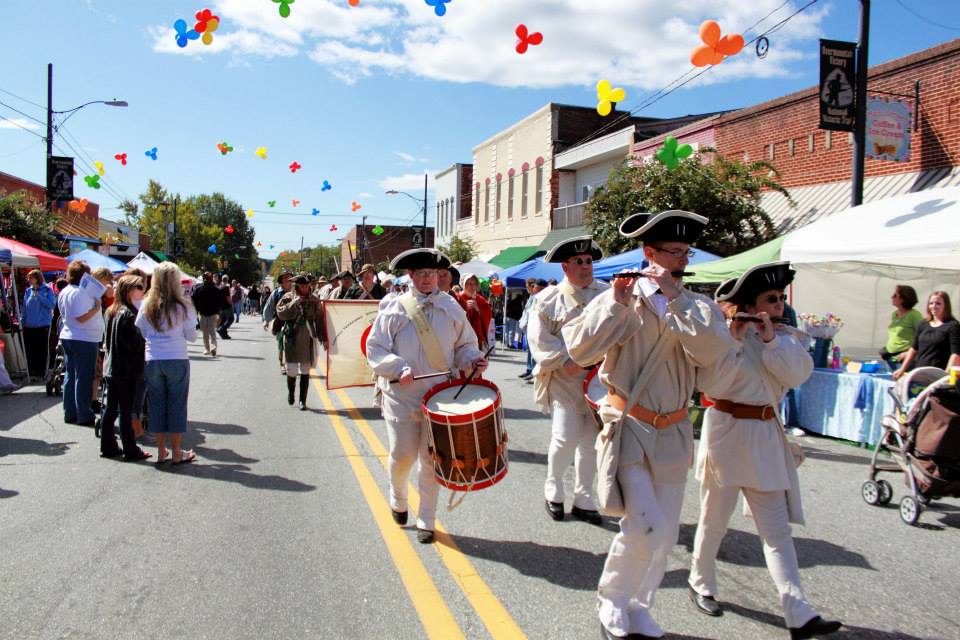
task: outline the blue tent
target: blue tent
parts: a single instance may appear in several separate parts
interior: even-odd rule
[[[507,287],[515,288],[524,286],[527,278],[541,278],[548,281],[551,279],[561,280],[564,276],[560,263],[544,263],[542,256],[498,272],[497,276],[501,281],[505,282]]]
[[[85,262],[94,270],[102,267],[106,267],[113,273],[121,273],[127,270],[128,266],[122,262],[89,249],[85,249],[68,257],[68,261],[81,260]]]
[[[642,247],[603,259],[594,264],[594,277],[603,280],[611,280],[614,274],[625,269],[640,269],[646,266]],[[709,252],[694,248],[695,254],[689,261],[690,266],[719,259],[719,257]]]

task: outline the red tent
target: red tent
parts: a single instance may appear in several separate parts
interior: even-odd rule
[[[66,271],[68,262],[65,258],[49,253],[12,239],[0,237],[0,249],[8,249],[14,253],[30,255],[37,258],[40,270],[44,272],[61,272]]]

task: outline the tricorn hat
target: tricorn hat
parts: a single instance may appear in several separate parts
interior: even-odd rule
[[[645,243],[650,242],[679,242],[687,244],[693,244],[707,225],[709,219],[696,213],[679,210],[668,210],[656,214],[648,213],[636,213],[626,218],[619,227],[620,234],[629,238],[638,238]]]
[[[419,248],[405,251],[395,257],[391,262],[389,266],[391,271],[423,269],[435,269],[448,268],[452,265],[450,261],[440,250],[429,248]]]
[[[342,279],[346,278],[355,279],[353,273],[348,270],[344,270],[339,273],[335,276],[335,279]]]
[[[719,302],[732,302],[738,304],[752,304],[758,295],[768,290],[784,290],[794,280],[795,272],[791,267],[788,260],[757,265],[749,269],[729,285],[729,280],[723,283],[715,295],[715,300]]]
[[[368,271],[373,272],[376,276],[376,270],[373,264],[366,263],[368,264],[363,264],[361,268],[357,273],[358,276]]]
[[[602,248],[589,236],[579,236],[561,241],[549,250],[544,257],[544,262],[560,263],[565,261],[574,256],[588,254],[595,260],[601,259],[603,255]]]
[[[294,284],[299,285],[305,285],[310,283],[309,275],[305,273],[301,273],[296,275],[293,280]]]

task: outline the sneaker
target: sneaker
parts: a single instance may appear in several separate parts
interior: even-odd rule
[[[522,379],[526,380],[531,378],[532,377],[532,373],[528,371],[517,376],[521,379]]]
[[[791,427],[786,429],[786,434],[793,436],[801,437],[806,435],[806,431],[804,429],[797,427]]]

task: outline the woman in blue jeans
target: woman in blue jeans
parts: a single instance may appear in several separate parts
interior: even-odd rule
[[[68,285],[59,295],[57,303],[63,323],[59,337],[63,348],[66,369],[63,388],[63,399],[64,421],[69,424],[78,424],[82,426],[94,426],[95,418],[92,407],[93,383],[100,342],[103,336],[104,326],[99,297],[94,299],[79,287],[84,274],[91,271],[87,263],[79,260],[70,263],[67,272]]]
[[[189,360],[186,343],[195,341],[197,320],[194,309],[183,297],[180,282],[180,271],[174,263],[163,262],[153,272],[152,285],[146,296],[135,321],[145,341],[145,379],[149,403],[149,430],[155,434],[158,448],[157,464],[161,464],[172,458],[172,464],[190,463],[196,458],[194,452],[181,449],[181,438],[187,427],[187,408],[189,385]],[[168,440],[173,456],[168,455]]]

